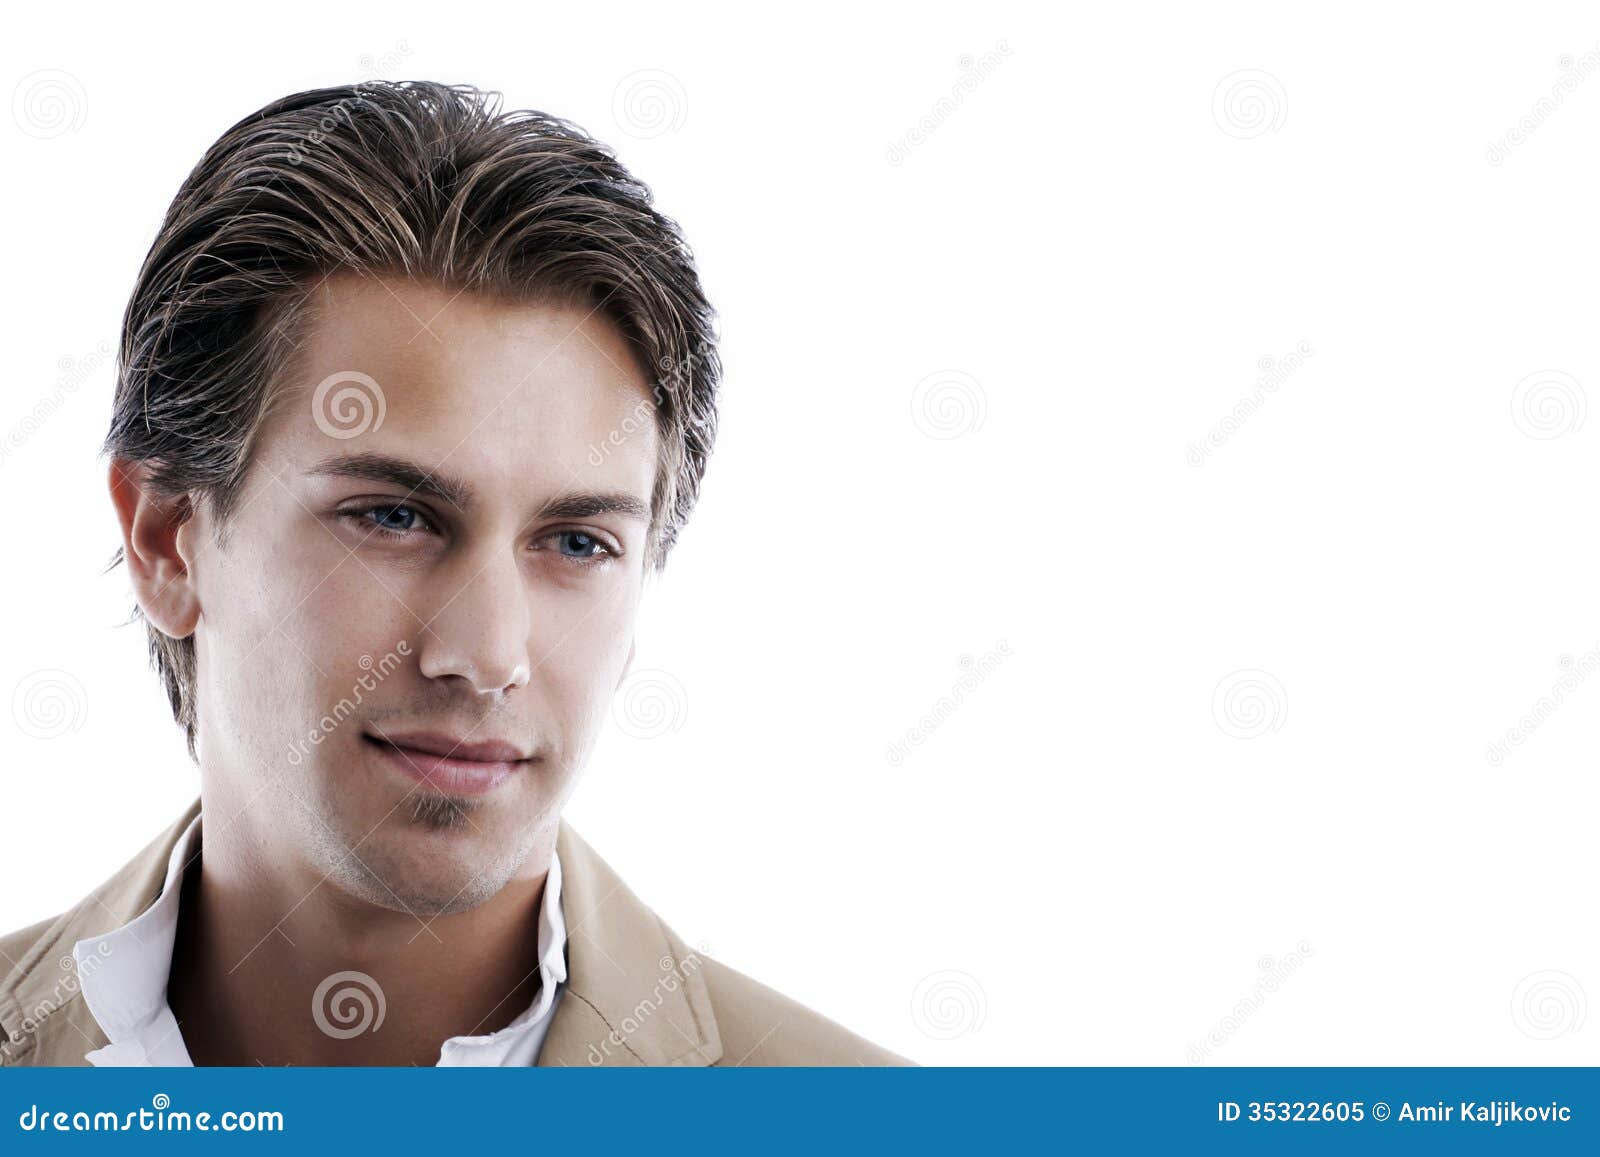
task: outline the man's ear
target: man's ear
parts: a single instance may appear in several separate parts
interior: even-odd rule
[[[177,639],[191,635],[199,622],[200,607],[186,550],[194,536],[179,534],[193,511],[188,498],[166,498],[151,487],[149,465],[123,457],[114,457],[109,468],[109,488],[122,531],[124,555],[138,603],[148,621],[166,636]]]
[[[622,684],[626,679],[630,670],[636,654],[636,639],[630,641],[630,650],[615,687],[619,690]]]

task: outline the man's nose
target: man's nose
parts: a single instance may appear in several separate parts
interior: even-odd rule
[[[487,558],[463,556],[460,565],[442,581],[437,607],[421,634],[419,660],[423,675],[439,680],[454,676],[467,680],[478,694],[489,695],[526,685],[532,677],[529,647],[530,617],[525,580],[513,551],[501,550]]]

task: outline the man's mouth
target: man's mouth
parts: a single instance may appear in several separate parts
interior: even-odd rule
[[[531,758],[511,742],[494,739],[469,739],[436,732],[385,732],[378,734],[363,732],[363,742],[393,768],[436,791],[456,795],[473,795],[486,793],[531,763]]]

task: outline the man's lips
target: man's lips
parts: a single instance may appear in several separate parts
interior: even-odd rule
[[[450,794],[481,794],[489,791],[514,773],[527,767],[530,761],[513,744],[497,740],[463,741],[435,732],[386,732],[382,736],[364,732],[363,738],[385,761],[410,777],[440,791]]]

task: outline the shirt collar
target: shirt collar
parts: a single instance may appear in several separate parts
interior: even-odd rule
[[[201,815],[196,813],[172,849],[160,895],[141,914],[111,932],[75,941],[73,949],[82,995],[110,1044],[85,1056],[94,1065],[191,1065],[165,995],[173,957],[184,871],[201,854]],[[480,1065],[501,1063],[531,1034],[542,1039],[567,976],[566,948],[567,932],[561,897],[562,868],[559,854],[553,849],[541,901],[537,937],[540,983],[534,1003],[504,1028],[488,1034],[450,1038],[441,1047],[441,1063]]]

